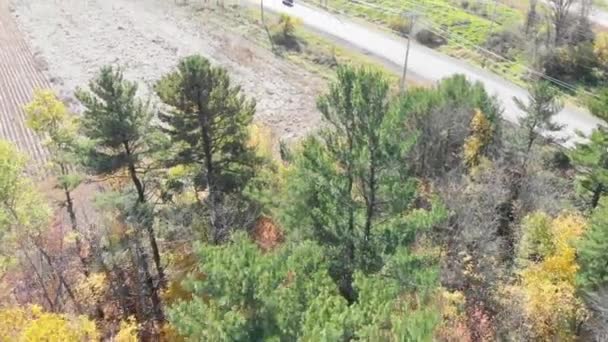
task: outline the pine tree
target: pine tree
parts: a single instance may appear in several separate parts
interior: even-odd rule
[[[591,209],[596,208],[601,197],[608,193],[608,130],[603,127],[599,127],[592,132],[588,140],[577,144],[575,149],[571,153],[572,160],[579,168],[579,174],[578,179],[579,183],[584,190],[591,194],[589,203]]]
[[[402,250],[380,274],[368,276],[358,271],[353,278],[360,295],[358,303],[350,306],[340,294],[336,285],[328,275],[328,257],[320,246],[311,241],[288,242],[274,250],[264,252],[244,234],[235,234],[231,243],[218,246],[198,246],[198,272],[194,272],[183,283],[188,295],[169,309],[169,320],[181,335],[191,340],[220,341],[337,341],[356,340],[379,341],[430,341],[440,317],[435,304],[426,300],[426,289],[433,288],[437,280],[437,268]],[[414,291],[424,304],[421,308],[411,298],[408,291]]]
[[[228,205],[225,200],[227,195],[239,193],[254,174],[254,169],[258,161],[253,150],[247,146],[248,134],[248,126],[252,121],[255,110],[255,101],[246,99],[241,93],[240,87],[232,85],[225,69],[211,66],[208,60],[198,55],[182,59],[176,70],[164,76],[156,85],[156,92],[169,109],[160,114],[163,130],[169,134],[174,146],[178,146],[178,150],[171,163],[195,166],[197,173],[194,181],[197,191],[208,191],[207,201],[210,211],[210,225],[213,230],[212,237],[215,244],[226,238],[230,223],[226,221],[228,215],[222,206]]]
[[[608,252],[608,197],[602,197],[594,211],[590,221],[589,227],[586,231],[577,247],[577,255],[580,268],[577,279],[577,283],[591,312],[587,325],[595,336],[597,341],[604,340],[608,334]]]
[[[600,201],[592,216],[591,223],[589,228],[584,235],[578,247],[578,258],[581,268],[579,275],[579,282],[584,289],[594,291],[603,288],[608,288],[608,197],[603,197]]]
[[[407,171],[406,158],[417,134],[406,129],[407,110],[405,102],[393,101],[390,97],[388,83],[379,72],[341,67],[338,71],[338,80],[332,84],[328,93],[319,99],[318,106],[331,128],[322,131],[318,137],[312,137],[303,142],[300,153],[296,157],[288,183],[282,221],[297,234],[305,238],[312,238],[326,247],[332,261],[331,274],[338,284],[344,297],[352,303],[358,299],[353,284],[353,276],[356,270],[374,274],[384,266],[384,254],[392,254],[401,246],[408,246],[414,239],[418,232],[436,222],[435,214],[424,211],[411,211],[412,203],[416,196],[417,184]]]
[[[157,287],[148,268],[147,256],[139,241],[139,234],[135,237],[136,249],[140,271],[144,274],[144,281],[151,296],[153,313],[156,320],[163,321],[162,306],[158,289],[165,285],[165,276],[158,245],[147,201],[143,170],[145,169],[146,157],[154,152],[147,138],[152,135],[151,120],[153,116],[146,103],[137,98],[137,84],[124,79],[122,69],[107,66],[102,68],[95,78],[90,82],[88,91],[79,88],[75,95],[85,108],[81,123],[81,130],[90,141],[91,147],[87,151],[86,165],[96,174],[101,175],[112,174],[125,170],[136,190],[137,196],[136,204],[127,214],[136,217],[138,225],[143,226],[147,233],[159,279]]]
[[[524,134],[525,145],[524,152],[524,166],[534,144],[543,133],[557,132],[563,127],[553,122],[553,118],[562,110],[563,104],[559,99],[557,90],[552,87],[549,83],[542,81],[538,81],[529,89],[528,104],[517,98],[513,99],[518,107],[524,112],[523,116],[519,118],[519,123]]]

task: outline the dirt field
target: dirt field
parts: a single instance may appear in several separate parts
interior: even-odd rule
[[[315,108],[315,99],[323,83],[318,77],[296,68],[268,52],[214,24],[195,19],[194,11],[175,5],[175,0],[12,0],[14,14],[21,29],[26,32],[33,47],[48,64],[48,73],[55,88],[60,90],[64,97],[69,98],[76,87],[85,85],[98,69],[105,64],[117,64],[126,67],[126,76],[142,83],[141,94],[148,97],[152,83],[176,65],[179,58],[190,54],[199,53],[228,69],[235,83],[240,84],[247,95],[255,98],[258,102],[256,119],[270,127],[276,136],[288,140],[299,137],[319,125],[320,116]]]
[[[45,76],[37,67],[35,58],[11,16],[8,5],[8,0],[0,0],[0,138],[12,142],[25,154],[31,159],[30,170],[34,172],[39,172],[47,157],[47,153],[36,134],[27,128],[25,124],[23,105],[30,101],[35,88],[43,88],[49,86]]]

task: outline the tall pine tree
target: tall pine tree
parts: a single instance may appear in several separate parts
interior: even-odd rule
[[[329,93],[319,98],[318,107],[329,125],[318,137],[311,137],[302,144],[300,153],[296,156],[293,170],[290,175],[282,218],[286,226],[303,237],[314,239],[326,247],[326,252],[331,255],[331,274],[338,284],[343,295],[350,303],[356,302],[358,297],[353,284],[355,271],[361,271],[365,274],[373,274],[384,268],[386,257],[411,244],[419,231],[432,225],[438,217],[424,210],[412,210],[417,194],[417,183],[408,171],[406,160],[417,134],[407,128],[408,101],[399,101],[390,97],[388,82],[379,72],[341,67],[338,71],[338,79],[330,88]]]
[[[171,163],[193,166],[197,170],[194,182],[197,191],[206,191],[210,222],[212,240],[217,243],[225,239],[232,223],[227,219],[230,215],[226,209],[228,195],[239,194],[253,174],[257,159],[253,150],[247,146],[248,135],[248,126],[252,121],[255,110],[255,102],[244,97],[239,86],[233,86],[225,69],[213,66],[203,56],[195,55],[181,60],[176,70],[164,76],[156,85],[156,93],[166,105],[167,110],[160,113],[163,130],[168,133],[178,150]]]
[[[598,205],[600,198],[608,193],[608,130],[603,127],[599,127],[592,132],[588,140],[577,144],[575,149],[572,151],[571,156],[574,162],[579,168],[580,173],[578,180],[581,187],[590,195],[589,203],[590,209],[595,209]]]
[[[155,283],[149,270],[147,256],[139,240],[139,233],[135,238],[135,252],[138,256],[138,264],[148,291],[151,297],[153,314],[156,320],[164,320],[159,292],[165,281],[165,276],[149,206],[147,200],[144,176],[146,157],[153,152],[147,139],[152,135],[151,126],[152,115],[147,103],[137,99],[137,84],[124,79],[123,72],[118,68],[107,66],[102,68],[95,78],[90,82],[88,91],[79,88],[75,95],[85,108],[81,122],[81,129],[91,143],[85,163],[94,173],[101,175],[113,174],[126,169],[128,176],[136,190],[137,196],[136,205],[125,214],[136,218],[137,224],[146,230],[152,251],[154,261],[158,275],[158,284]]]

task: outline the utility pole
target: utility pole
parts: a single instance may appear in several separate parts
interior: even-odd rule
[[[412,12],[408,13],[403,13],[403,17],[409,20],[409,33],[408,31],[406,50],[402,76],[400,84],[400,93],[404,93],[406,86],[406,80],[408,64],[409,55],[412,33],[413,35],[414,22],[418,15],[416,12]]]
[[[496,14],[497,4],[498,0],[492,0],[494,1],[493,6],[490,26],[488,32],[488,38],[491,38],[493,32],[496,19]],[[482,67],[485,68],[487,59],[487,53],[484,52],[484,57],[482,61]]]
[[[260,11],[261,9],[261,22],[268,36],[269,41],[271,46],[271,50],[274,54],[275,50],[274,44],[272,38],[272,37],[265,22],[264,11],[264,0],[261,0]]]

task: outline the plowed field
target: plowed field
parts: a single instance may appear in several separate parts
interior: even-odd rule
[[[36,60],[11,15],[8,4],[8,0],[0,0],[0,138],[12,142],[26,155],[31,159],[30,168],[32,172],[39,172],[47,157],[47,153],[41,142],[40,138],[32,131],[26,127],[23,106],[31,100],[34,90],[38,88],[48,88],[49,84],[43,72],[36,67]]]

